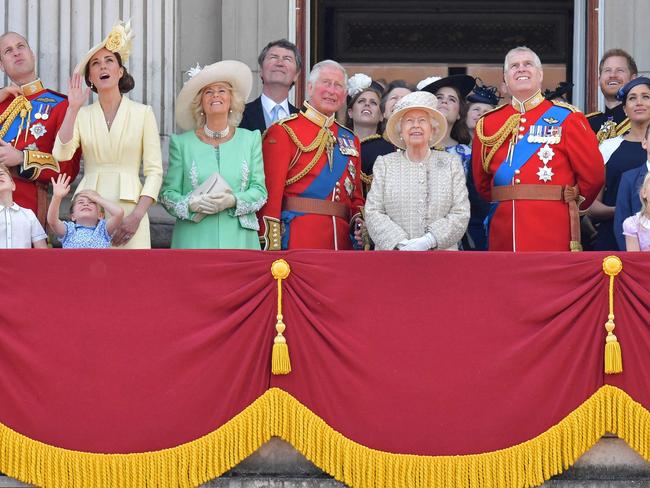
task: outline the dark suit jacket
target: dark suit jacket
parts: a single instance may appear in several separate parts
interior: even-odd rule
[[[242,120],[238,127],[240,127],[251,130],[259,130],[263,134],[267,127],[266,127],[261,97],[258,98],[246,104]],[[289,110],[290,114],[298,113],[298,109],[289,102]]]
[[[639,198],[639,192],[647,171],[647,164],[645,163],[638,167],[627,171],[622,174],[617,195],[614,220],[614,232],[620,250],[626,250],[625,239],[623,232],[623,223],[625,219],[639,212],[641,208],[641,202]]]

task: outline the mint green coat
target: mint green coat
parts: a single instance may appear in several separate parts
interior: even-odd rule
[[[259,226],[255,212],[263,206],[267,199],[261,145],[260,132],[237,128],[232,139],[216,148],[201,141],[193,131],[171,136],[169,148],[169,168],[164,180],[160,195],[160,201],[169,213],[177,219],[174,228],[171,248],[198,248],[227,249],[260,249],[258,234]],[[191,220],[194,215],[189,208],[189,194],[215,172],[218,172],[230,185],[236,200],[236,206],[213,215],[209,215],[197,223]]]

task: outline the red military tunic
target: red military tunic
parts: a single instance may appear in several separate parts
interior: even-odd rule
[[[559,136],[559,140],[542,136],[540,146],[549,141],[545,146],[553,151],[541,153],[541,147],[535,150],[529,158],[523,160],[523,166],[516,170],[512,170],[512,177],[504,186],[531,185],[542,185],[579,186],[580,195],[585,199],[580,207],[587,208],[594,200],[604,183],[604,163],[598,148],[598,143],[584,115],[571,105],[547,101],[539,92],[524,103],[513,100],[513,104],[500,107],[482,117],[473,143],[472,156],[472,170],[478,192],[487,201],[493,201],[492,190],[496,185],[503,185],[502,181],[495,182],[495,175],[503,162],[507,165],[508,152],[511,145],[523,139],[532,130],[533,135]],[[499,251],[565,251],[570,249],[570,225],[568,204],[561,200],[534,200],[518,199],[493,202],[493,212],[489,221],[489,249]],[[506,134],[506,125],[513,124],[511,129],[507,129],[508,135],[495,151],[486,169],[484,162],[492,147],[497,147],[498,142],[488,140],[501,130]],[[526,153],[525,149],[518,145],[511,154],[516,167],[517,156]],[[554,114],[567,117],[562,121],[546,114],[555,106]],[[552,131],[539,125],[549,124],[557,126]],[[545,165],[541,158],[550,156]],[[510,117],[520,113],[519,120]],[[506,171],[500,174],[511,175]],[[520,110],[515,109],[517,103]]]
[[[268,201],[258,213],[262,248],[271,250],[304,248],[323,249],[352,249],[351,225],[364,203],[360,178],[361,173],[359,143],[353,133],[346,128],[337,124],[332,117],[325,116],[306,103],[301,112],[273,125],[267,130],[263,142],[263,153]],[[329,207],[345,211],[344,215],[327,214]],[[315,211],[300,207],[308,201]]]
[[[16,188],[12,198],[18,205],[33,210],[43,224],[47,210],[47,193],[46,189],[51,177],[55,177],[60,173],[66,173],[74,180],[79,171],[80,150],[71,161],[55,161],[51,154],[56,135],[63,121],[68,106],[67,97],[45,88],[39,79],[21,87],[25,100],[10,98],[0,103],[0,128],[3,140],[12,144],[16,149],[23,150],[24,162],[13,171]],[[14,102],[13,110],[7,110]],[[20,116],[23,109],[24,117]]]

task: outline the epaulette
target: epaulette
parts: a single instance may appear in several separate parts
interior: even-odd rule
[[[360,144],[373,140],[380,139],[382,136],[378,134],[372,134],[374,135],[367,136],[360,140]]]
[[[337,120],[335,120],[334,123],[344,130],[349,132],[353,135],[354,135],[353,131],[343,124],[341,123]]]
[[[481,118],[486,116],[489,114],[493,113],[511,105],[507,104],[503,104],[488,111],[484,113],[481,117]]]
[[[585,115],[586,119],[587,118],[593,117],[598,115],[602,115],[602,112],[598,111],[595,111]]]
[[[298,118],[299,113],[294,113],[296,114],[292,114],[287,117],[280,119],[276,122],[277,124],[282,125],[291,120]]]
[[[580,110],[576,107],[568,103],[560,101],[554,100],[553,99],[552,103],[557,106],[564,108],[572,112],[580,112]]]

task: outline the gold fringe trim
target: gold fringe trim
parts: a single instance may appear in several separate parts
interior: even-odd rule
[[[107,487],[128,488],[177,486],[182,488],[197,486],[224,473],[247,457],[273,436],[278,436],[290,443],[315,464],[338,480],[354,488],[376,488],[450,486],[458,488],[508,488],[537,486],[566,469],[599,440],[606,431],[616,434],[650,462],[650,412],[620,389],[607,384],[556,425],[533,439],[505,449],[481,454],[453,456],[424,456],[390,453],[365,447],[343,436],[287,392],[276,388],[270,389],[238,415],[213,432],[197,440],[172,448],[154,452],[131,454],[92,454],[61,449],[29,439],[0,424],[0,471],[25,482],[47,487]]]

